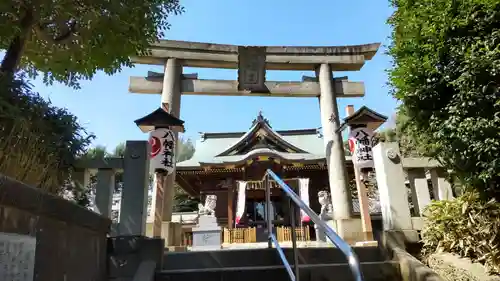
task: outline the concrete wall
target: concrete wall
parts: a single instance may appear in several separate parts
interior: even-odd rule
[[[91,211],[87,210],[59,197],[47,194],[38,189],[26,185],[22,183],[0,175],[0,232],[7,233],[12,233],[36,237],[36,247],[34,281],[53,281],[57,280],[78,281],[103,281],[107,279],[107,235],[111,221]]]

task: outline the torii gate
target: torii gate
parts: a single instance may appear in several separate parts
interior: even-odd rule
[[[171,114],[179,118],[181,95],[251,96],[300,97],[319,97],[321,120],[328,169],[329,181],[337,232],[341,237],[346,238],[348,225],[351,220],[351,201],[345,164],[345,158],[336,98],[349,97],[363,97],[365,92],[363,82],[349,82],[347,77],[333,78],[332,71],[359,71],[367,60],[371,60],[378,50],[380,43],[362,45],[319,47],[269,46],[253,47],[167,40],[162,40],[150,46],[150,54],[131,58],[133,63],[142,64],[162,65],[166,68],[164,74],[148,73],[148,77],[130,77],[129,91],[133,93],[150,94],[161,94],[161,104],[167,104]],[[183,67],[197,67],[238,69],[238,81],[220,80],[207,80],[197,79],[197,74],[183,74]],[[265,80],[266,70],[314,70],[317,77],[303,77],[302,82],[273,82]],[[163,221],[171,221],[175,178],[175,170],[168,178],[164,196]]]

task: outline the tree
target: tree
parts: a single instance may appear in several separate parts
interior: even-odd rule
[[[376,142],[398,142],[400,150],[403,156],[408,157],[412,157],[431,156],[428,155],[425,147],[420,147],[418,143],[414,138],[412,133],[409,129],[407,124],[409,120],[400,109],[395,114],[394,126],[386,128],[376,133]]]
[[[407,117],[405,130],[419,146],[453,172],[454,176],[482,193],[483,197],[494,197],[500,201],[500,93],[499,88],[500,74],[500,2],[495,0],[470,0],[460,1],[438,0],[391,0],[392,4],[396,9],[389,21],[393,28],[392,43],[389,48],[389,53],[393,58],[393,66],[389,73],[393,96],[402,103],[400,110]]]
[[[132,0],[112,1],[17,0],[0,2],[0,49],[7,50],[0,67],[0,72],[11,74],[20,66],[28,71],[33,78],[38,71],[43,73],[45,82],[50,84],[55,80],[77,88],[79,79],[91,79],[97,71],[103,71],[108,74],[112,74],[120,70],[122,66],[131,66],[129,57],[146,52],[151,43],[164,36],[163,32],[169,29],[168,18],[171,14],[181,14],[183,9],[178,0],[152,0],[136,1]]]
[[[10,79],[0,76],[0,173],[54,194],[60,194],[72,170],[75,161],[87,148],[93,139],[78,122],[77,117],[65,110],[54,106],[50,101],[45,100],[37,93],[33,91],[29,82],[25,80],[23,73],[19,73]]]

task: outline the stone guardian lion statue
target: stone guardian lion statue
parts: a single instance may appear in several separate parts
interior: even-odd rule
[[[332,216],[333,210],[333,206],[331,200],[330,193],[327,191],[319,191],[318,194],[318,202],[320,203],[321,207],[320,214],[320,218],[325,219],[329,218]]]
[[[215,215],[215,211],[217,199],[217,195],[207,195],[205,201],[204,205],[200,204],[198,204],[198,209],[199,207],[198,214],[200,216],[209,216],[214,217]]]

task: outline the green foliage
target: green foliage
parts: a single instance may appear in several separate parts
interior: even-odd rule
[[[31,90],[31,85],[25,81],[24,76],[20,75],[11,81],[8,77],[0,77],[0,172],[15,179],[40,188],[51,193],[59,193],[67,180],[77,157],[82,154],[93,138],[93,136],[88,136],[85,131],[77,122],[77,118],[66,110],[53,106],[50,101],[45,100]]]
[[[196,211],[198,208],[198,204],[201,201],[197,198],[192,197],[176,184],[176,186],[174,198],[174,203],[173,212],[189,212]]]
[[[419,144],[416,140],[414,135],[407,125],[409,120],[407,116],[400,109],[396,113],[395,128],[388,128],[376,133],[377,142],[398,142],[400,150],[403,156],[408,157],[415,157],[428,156],[427,152],[425,147],[419,146]]]
[[[475,188],[485,197],[495,197],[500,200],[500,95],[499,87],[500,51],[500,0],[468,0],[460,1],[438,0],[391,0],[396,10],[388,22],[393,26],[392,43],[388,52],[393,58],[393,66],[389,73],[394,97],[402,102],[401,110],[407,118],[405,127],[412,140],[429,155],[441,161],[447,168],[452,170],[458,179]]]
[[[183,9],[178,0],[154,0],[84,1],[46,0],[34,1],[0,1],[0,49],[7,50],[11,48],[15,52],[7,52],[6,59],[18,60],[14,56],[22,55],[21,66],[29,72],[31,76],[36,76],[37,71],[43,73],[45,82],[50,84],[55,80],[77,88],[79,79],[91,79],[97,71],[102,71],[108,74],[113,74],[120,70],[122,66],[130,66],[129,57],[146,52],[149,45],[156,42],[158,38],[164,37],[164,32],[170,28],[168,21],[170,15],[183,13]],[[20,40],[22,44],[14,44]],[[5,59],[1,67],[6,65]]]
[[[188,194],[176,183],[175,185],[174,204],[174,212],[185,212],[197,210],[197,205],[200,201],[195,198],[193,198]],[[113,153],[108,153],[106,147],[98,145],[88,150],[82,157],[88,159],[101,159],[107,157],[123,157],[125,153],[125,143],[120,143],[113,149]],[[88,207],[90,204],[90,195],[95,191],[97,180],[96,176],[92,175],[90,179],[90,185],[81,189],[74,189],[73,194],[74,200],[80,205]],[[194,146],[190,140],[179,139],[177,146],[177,162],[187,160],[193,156],[195,150]],[[123,185],[123,172],[120,172],[115,175],[116,184],[115,185],[115,193],[120,192]],[[153,181],[152,177],[150,176],[149,185],[152,190]]]
[[[421,233],[424,245],[424,253],[427,254],[444,251],[458,254],[463,257],[467,257],[486,265],[492,273],[500,274],[500,203],[491,200],[486,203],[480,200],[478,193],[469,192],[453,200],[433,201],[427,208],[425,212],[425,221],[424,228]]]

